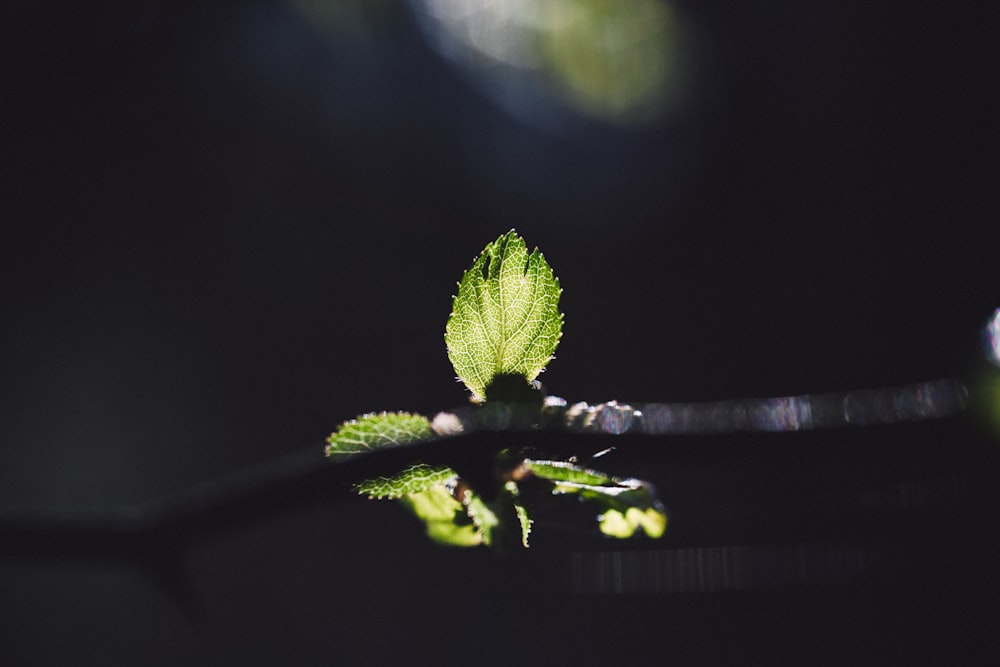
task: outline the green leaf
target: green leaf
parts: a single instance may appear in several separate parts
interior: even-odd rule
[[[546,461],[527,459],[523,463],[536,477],[553,481],[553,494],[575,494],[598,507],[598,518],[600,531],[609,536],[623,539],[632,537],[640,527],[648,537],[656,539],[664,534],[667,523],[667,516],[651,485],[636,479],[619,479],[598,471],[583,468],[566,461]]]
[[[469,517],[475,525],[481,537],[483,545],[492,546],[496,539],[496,533],[501,527],[501,522],[493,508],[476,493],[470,489],[464,493],[464,503]]]
[[[404,496],[401,501],[410,511],[425,523],[427,535],[436,542],[444,545],[465,547],[483,544],[483,537],[479,528],[470,518],[463,503],[454,498],[451,491],[442,483],[422,491]]]
[[[667,518],[664,512],[653,507],[642,509],[638,507],[629,507],[623,512],[619,509],[607,509],[600,519],[600,531],[609,536],[621,539],[626,539],[630,537],[641,527],[647,536],[655,539],[661,537],[665,531]]]
[[[456,477],[447,484],[440,483],[418,492],[405,495],[400,500],[418,518],[424,522],[428,536],[441,544],[466,547],[480,545],[493,546],[503,527],[495,509],[472,489],[466,486],[456,493],[455,488]]]
[[[575,484],[597,486],[618,486],[618,480],[602,472],[583,468],[567,461],[526,459],[524,463],[531,472],[537,477],[557,482],[567,482]]]
[[[561,336],[563,317],[558,308],[561,291],[558,280],[537,248],[530,255],[523,239],[512,230],[488,245],[462,277],[446,329],[445,338],[449,356],[456,373],[477,400],[486,400],[486,390],[495,376],[505,374],[523,376],[527,382],[533,381],[550,361]]]
[[[409,494],[422,492],[436,485],[443,484],[457,480],[457,472],[446,466],[433,466],[417,462],[395,475],[388,477],[382,476],[366,480],[355,485],[355,490],[362,495],[366,495],[371,499],[397,499]]]
[[[529,515],[528,509],[521,499],[516,482],[512,481],[508,481],[505,485],[505,489],[510,496],[512,500],[514,508],[521,530],[521,545],[526,548],[529,546],[529,538],[533,521]]]
[[[402,446],[432,439],[433,435],[430,424],[425,416],[403,412],[389,413],[384,412],[379,414],[367,414],[344,423],[327,440],[326,455],[342,460],[382,448]]]

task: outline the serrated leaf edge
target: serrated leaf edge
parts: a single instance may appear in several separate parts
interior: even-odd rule
[[[465,384],[474,402],[480,403],[486,401],[485,390],[497,375],[507,373],[523,374],[528,382],[533,382],[555,357],[554,353],[563,334],[564,314],[558,310],[558,304],[563,290],[559,280],[537,246],[529,252],[524,238],[517,234],[516,229],[512,229],[487,245],[481,253],[476,256],[471,267],[464,272],[458,285],[458,292],[453,296],[452,309],[446,326],[445,337],[449,359],[455,368],[457,379]],[[524,272],[535,270],[535,280],[534,293],[545,292],[538,287],[539,282],[548,277],[557,288],[554,306],[557,323],[555,339],[547,356],[537,369],[532,368],[521,373],[515,368],[505,368],[499,358],[488,377],[484,378],[481,373],[480,364],[473,362],[468,365],[471,371],[463,378],[453,358],[457,353],[452,325],[458,311],[459,297],[463,295],[463,286],[467,288],[466,296],[479,302],[480,287],[485,287],[488,281],[499,277],[504,263],[512,253],[517,251],[524,252]],[[530,350],[536,348],[537,336],[526,344],[515,366],[521,365]],[[482,308],[476,308],[474,312],[484,329],[489,328],[482,318]],[[496,352],[498,357],[502,357],[503,347]],[[463,349],[469,344],[462,340]],[[501,347],[509,341],[501,340]]]
[[[434,436],[429,420],[424,416],[417,413],[399,411],[393,412],[383,411],[376,413],[365,413],[353,419],[343,422],[326,440],[325,455],[331,458],[335,456],[347,458],[364,454],[386,447],[394,447],[432,440]],[[341,438],[353,428],[358,427],[367,422],[373,423],[377,420],[385,420],[391,417],[396,417],[419,420],[423,428],[420,435],[400,433],[408,437],[396,439],[388,436],[388,442],[373,445],[362,440],[353,441],[362,447],[356,450],[343,451],[336,449],[338,438]],[[378,433],[379,436],[385,436],[385,433]]]
[[[405,496],[425,491],[435,486],[442,485],[448,486],[449,482],[459,479],[457,473],[447,466],[433,466],[421,462],[417,462],[394,475],[389,477],[381,476],[370,478],[354,484],[352,488],[360,495],[366,495],[369,500],[397,500]],[[395,485],[396,490],[389,490],[384,493],[373,493],[366,490],[373,488],[380,483],[390,489]],[[414,478],[423,476],[423,482],[405,489],[403,487],[412,482]]]

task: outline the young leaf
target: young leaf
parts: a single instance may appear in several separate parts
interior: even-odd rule
[[[397,499],[408,494],[417,493],[424,491],[432,487],[457,479],[457,473],[446,466],[433,466],[418,462],[390,477],[378,477],[362,481],[354,486],[355,490],[362,495],[366,495],[371,499]]]
[[[508,481],[505,485],[506,492],[510,495],[519,524],[521,530],[520,537],[522,546],[526,548],[529,546],[529,538],[533,521],[530,517],[527,506],[522,502],[516,482]]]
[[[444,484],[440,484],[419,492],[406,495],[400,499],[410,511],[425,523],[426,532],[429,537],[440,544],[463,547],[476,546],[484,542],[481,530],[469,516],[464,505],[454,497]]]
[[[326,455],[342,460],[381,448],[400,446],[428,440],[433,437],[429,421],[425,416],[403,412],[389,413],[384,412],[379,414],[367,414],[343,424],[327,439]]]
[[[501,528],[501,521],[493,507],[471,489],[465,492],[464,501],[468,517],[472,520],[480,535],[483,544],[487,546],[493,546],[496,540],[496,534]]]
[[[604,473],[582,467],[567,461],[526,459],[523,464],[537,477],[559,483],[563,482],[582,485],[597,486],[608,486],[615,487],[620,485],[618,480]]]
[[[424,522],[428,536],[441,544],[464,547],[480,545],[493,546],[498,535],[502,530],[501,522],[494,508],[470,488],[464,488],[457,499],[452,486],[441,483],[414,493],[410,493],[399,499],[418,518]]]
[[[524,464],[536,477],[554,482],[553,494],[577,494],[581,499],[591,502],[599,508],[598,516],[600,531],[608,536],[624,539],[631,537],[640,527],[650,539],[662,537],[667,525],[667,516],[651,485],[636,479],[619,479],[594,470],[586,469],[565,461],[548,461],[525,459]]]
[[[487,388],[498,374],[522,375],[528,383],[533,381],[550,361],[561,336],[563,317],[558,308],[561,291],[558,280],[537,248],[529,254],[523,239],[512,230],[488,245],[462,277],[447,325],[445,337],[449,357],[458,376],[477,400],[485,400]]]
[[[601,517],[599,525],[601,532],[606,535],[620,539],[630,538],[641,527],[648,537],[656,539],[662,536],[665,530],[667,522],[666,514],[660,509],[653,507],[647,507],[643,509],[634,506],[626,508],[624,513],[619,509],[607,509]]]

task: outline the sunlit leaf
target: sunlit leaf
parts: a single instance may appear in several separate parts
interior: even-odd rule
[[[381,476],[365,480],[355,485],[355,490],[359,493],[373,499],[397,499],[405,495],[424,491],[434,486],[443,484],[457,479],[457,473],[446,466],[433,466],[417,462],[395,475],[387,477]]]
[[[654,539],[662,536],[667,526],[667,516],[660,503],[652,486],[637,479],[619,479],[601,472],[583,468],[567,461],[545,461],[526,459],[523,464],[537,477],[554,482],[553,494],[575,494],[592,503],[597,509],[600,531],[609,536],[623,539],[632,537],[640,527],[647,536]]]
[[[465,547],[478,545],[484,542],[480,529],[470,518],[463,503],[457,500],[446,486],[442,484],[432,487],[420,492],[407,495],[400,499],[409,510],[424,522],[428,536],[435,541],[444,545]]]
[[[566,482],[583,485],[602,486],[618,486],[618,480],[604,473],[584,468],[568,461],[527,459],[523,462],[536,477],[557,482]]]
[[[406,507],[425,523],[428,536],[442,544],[465,547],[480,545],[493,546],[501,521],[492,507],[469,487],[464,487],[456,498],[453,484],[440,483],[418,492],[405,495],[401,499]]]
[[[429,421],[421,415],[402,412],[388,413],[384,412],[379,414],[367,414],[344,423],[327,439],[326,456],[341,460],[383,448],[402,446],[428,440],[433,437]]]
[[[558,280],[537,248],[529,254],[524,240],[512,230],[488,245],[464,274],[447,324],[445,338],[449,356],[456,373],[477,400],[485,400],[488,387],[495,376],[503,374],[523,376],[527,382],[533,381],[550,361],[561,336],[563,317],[558,308],[561,291]]]
[[[645,510],[635,507],[630,507],[623,512],[617,509],[607,509],[600,519],[600,531],[606,535],[621,539],[631,538],[640,527],[648,536],[655,539],[661,537],[665,531],[667,521],[666,514],[662,511],[648,506]]]
[[[529,547],[529,538],[533,521],[530,517],[528,509],[523,502],[519,494],[519,490],[515,482],[511,481],[506,483],[505,488],[512,498],[514,508],[521,530],[521,543],[523,547]]]
[[[494,509],[476,493],[470,489],[465,492],[464,503],[469,516],[479,531],[483,544],[487,546],[492,546],[496,538],[495,534],[500,525],[500,521]]]

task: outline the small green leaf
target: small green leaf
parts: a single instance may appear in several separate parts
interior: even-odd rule
[[[478,545],[483,543],[482,533],[466,512],[466,507],[456,499],[445,485],[441,484],[422,491],[404,496],[401,500],[410,511],[425,523],[427,535],[436,542],[444,545],[465,547]]]
[[[344,423],[327,440],[326,455],[342,460],[382,448],[402,446],[428,440],[434,437],[429,422],[425,416],[403,412],[389,413],[384,412],[379,414],[367,414]]]
[[[446,466],[433,466],[417,462],[399,473],[390,477],[378,477],[366,480],[355,485],[355,490],[362,495],[366,495],[372,499],[396,499],[409,494],[422,492],[434,486],[452,481],[457,479],[457,473]]]
[[[493,508],[476,493],[470,489],[465,492],[464,499],[466,511],[478,530],[484,545],[492,547],[496,538],[496,533],[500,527],[500,520]]]
[[[601,472],[580,467],[566,461],[548,461],[525,459],[524,464],[536,477],[553,482],[553,494],[577,494],[580,498],[597,506],[600,531],[609,536],[623,539],[631,537],[640,528],[651,538],[659,538],[665,533],[667,517],[651,485],[636,479],[619,479]]]
[[[521,545],[526,548],[529,546],[529,538],[533,521],[529,515],[528,510],[520,496],[516,482],[508,481],[505,485],[505,489],[511,496],[514,508],[521,530]]]
[[[665,531],[667,520],[666,515],[663,511],[649,506],[644,510],[637,507],[628,507],[623,514],[620,509],[607,509],[600,520],[600,531],[609,536],[624,539],[630,538],[640,526],[648,537],[656,539],[662,536]]]
[[[418,492],[405,495],[400,499],[406,507],[425,523],[428,536],[440,543],[452,546],[475,546],[481,544],[492,547],[503,527],[495,509],[473,490],[466,486],[456,494],[454,484],[441,483]]]
[[[567,461],[526,459],[524,463],[533,474],[537,477],[557,482],[568,482],[573,484],[597,486],[617,486],[618,483],[616,479],[602,472],[586,469]]]
[[[537,248],[530,255],[523,239],[512,230],[488,245],[462,277],[447,325],[445,337],[449,357],[458,376],[478,401],[486,400],[486,389],[495,376],[502,374],[522,375],[528,383],[533,381],[550,361],[561,336],[563,317],[558,308],[561,291],[558,280]]]

